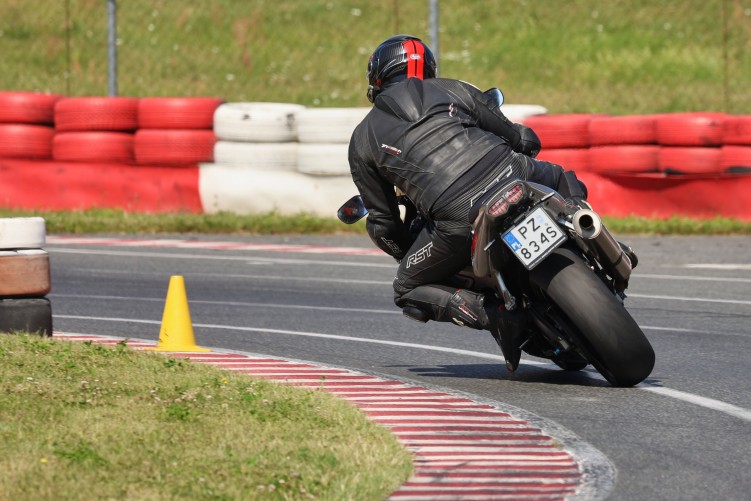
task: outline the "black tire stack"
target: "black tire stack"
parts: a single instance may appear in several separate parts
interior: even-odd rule
[[[51,291],[49,255],[43,248],[46,239],[45,220],[40,217],[27,217],[23,218],[0,218],[0,332],[7,333],[27,332],[48,336],[52,336],[52,314],[50,300],[45,296]]]

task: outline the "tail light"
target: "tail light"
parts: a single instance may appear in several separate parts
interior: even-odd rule
[[[507,213],[511,205],[518,203],[522,200],[524,193],[524,189],[521,184],[517,184],[508,190],[494,203],[487,209],[488,214],[492,216],[501,216]]]
[[[504,194],[504,198],[511,204],[518,203],[522,198],[524,190],[522,185],[518,184],[510,189]]]
[[[503,198],[501,198],[493,204],[488,208],[488,214],[492,216],[499,216],[504,214],[508,211],[509,203]]]
[[[478,234],[475,230],[474,232],[473,230],[472,235],[471,251],[471,255],[474,259],[476,246],[477,244]]]

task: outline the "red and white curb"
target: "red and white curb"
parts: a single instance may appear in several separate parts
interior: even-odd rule
[[[243,353],[216,350],[210,353],[168,353],[174,357],[184,357],[198,363],[207,363],[227,370],[301,387],[322,388],[357,405],[371,420],[388,428],[405,447],[414,454],[414,473],[410,479],[389,496],[390,500],[409,501],[527,499],[542,500],[583,499],[603,499],[613,487],[615,475],[612,465],[604,456],[553,423],[545,422],[542,427],[533,424],[521,409],[513,408],[513,414],[495,404],[479,402],[467,397],[344,369],[327,367],[316,364]],[[54,332],[54,338],[110,344],[121,343],[123,338]],[[153,348],[155,342],[126,340],[128,346],[136,349]],[[542,429],[555,429],[552,434]],[[535,416],[532,420],[543,421]]]

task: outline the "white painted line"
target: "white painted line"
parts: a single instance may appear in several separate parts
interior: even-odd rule
[[[397,308],[385,310],[377,309],[313,306],[290,304],[260,303],[250,302],[200,300],[190,299],[191,304],[216,304],[246,307],[255,307],[263,309],[272,308],[310,310],[317,310],[350,313],[360,313],[394,315],[402,315],[401,311]],[[750,333],[740,333],[720,331],[712,331],[684,328],[641,325],[642,330],[678,332],[696,334],[705,334],[723,336],[738,336],[747,337]],[[126,300],[131,301],[164,302],[165,298],[149,298],[102,295],[62,294],[51,293],[51,297],[109,300],[120,301]],[[497,358],[502,360],[502,356]]]
[[[673,275],[651,274],[645,274],[635,273],[631,275],[631,279],[657,279],[674,280],[697,281],[717,282],[738,283],[751,283],[751,278],[744,278],[722,277],[713,276],[709,277],[705,276],[691,276]]]
[[[241,261],[251,264],[255,263],[262,264],[309,265],[314,264],[341,267],[362,267],[396,269],[394,261],[388,264],[382,263],[365,263],[361,261],[344,261],[318,260],[271,258],[252,256],[234,256],[207,254],[171,253],[128,251],[82,249],[50,248],[45,248],[50,253],[60,253],[90,255],[97,255],[158,258],[171,259],[209,260],[220,261]]]
[[[226,301],[199,300],[191,299],[190,304],[209,304],[248,307],[255,307],[263,309],[270,308],[282,308],[287,309],[335,311],[357,313],[366,313],[396,315],[402,315],[401,310],[395,308],[387,310],[318,306],[265,303]],[[122,300],[152,302],[164,302],[166,298],[154,298],[132,297],[100,295],[66,294],[49,294],[53,297],[122,301]]]
[[[701,269],[724,270],[736,270],[751,271],[751,264],[727,264],[705,263],[698,264],[690,264],[684,265],[684,267],[694,269]]]
[[[636,387],[658,394],[667,396],[708,408],[719,411],[738,418],[751,422],[751,411],[740,407],[717,400],[681,391],[668,388],[655,386],[643,383]]]
[[[679,301],[684,301],[708,303],[721,303],[728,304],[751,305],[751,301],[719,299],[687,297],[673,296],[657,295],[650,295],[630,293],[626,295],[629,298],[652,299]]]

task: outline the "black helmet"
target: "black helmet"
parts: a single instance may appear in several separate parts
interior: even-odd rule
[[[367,95],[371,103],[383,87],[390,83],[397,82],[407,78],[417,78],[422,79],[435,78],[437,69],[436,61],[428,46],[423,43],[419,38],[407,35],[398,35],[387,39],[378,46],[370,57],[367,74],[369,83]]]

